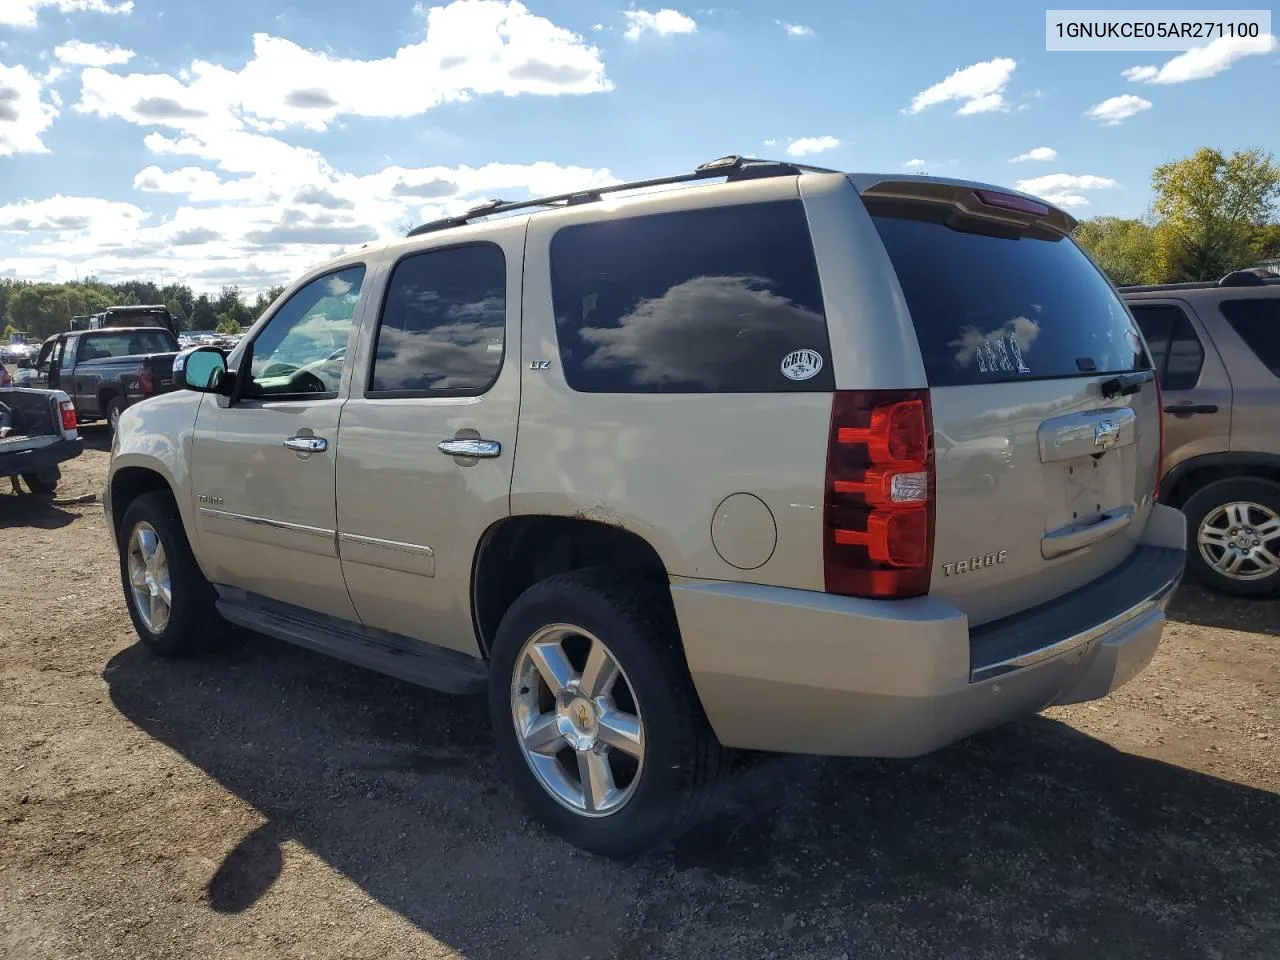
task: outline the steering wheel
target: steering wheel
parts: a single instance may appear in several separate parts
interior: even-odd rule
[[[329,388],[320,377],[310,371],[300,370],[289,379],[289,393],[325,393]]]

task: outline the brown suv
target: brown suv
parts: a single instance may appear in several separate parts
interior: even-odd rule
[[[1280,593],[1280,279],[1242,270],[1214,282],[1125,287],[1121,291],[1148,341],[1163,391],[1165,430],[1162,500],[1185,511],[1192,548],[1188,550],[1190,570],[1215,591],[1238,596],[1274,596]]]

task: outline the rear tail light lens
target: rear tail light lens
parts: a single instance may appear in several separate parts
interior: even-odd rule
[[[152,373],[150,370],[144,369],[140,374],[138,381],[138,391],[144,394],[150,394],[154,392],[155,387]]]
[[[827,592],[878,598],[904,598],[928,593],[933,549],[935,479],[930,401],[927,390],[911,391],[840,391],[834,395],[829,439],[824,514],[824,567]]]
[[[62,427],[65,432],[73,432],[77,430],[77,419],[74,405],[71,400],[66,400],[59,403]]]

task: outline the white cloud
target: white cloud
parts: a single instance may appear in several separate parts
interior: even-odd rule
[[[464,101],[482,94],[579,94],[611,90],[598,49],[576,34],[532,13],[516,0],[455,0],[447,5],[428,9],[425,40],[401,48],[388,58],[368,61],[337,58],[267,34],[253,35],[254,56],[239,71],[199,60],[175,77],[168,74],[117,74],[91,67],[83,73],[79,111],[186,130],[239,129],[278,130],[293,125],[321,131],[340,116],[399,118],[415,116],[444,103]]]
[[[1087,111],[1087,115],[1102,121],[1107,125],[1116,125],[1140,112],[1152,108],[1152,103],[1144,98],[1129,94],[1109,98],[1093,106]]]
[[[1048,147],[1037,147],[1010,159],[1009,163],[1017,163],[1029,161],[1051,161],[1057,157],[1057,152],[1054,148]]]
[[[52,6],[62,13],[83,12],[126,15],[132,12],[134,5],[133,0],[124,0],[114,3],[107,0],[0,0],[0,26],[32,27],[37,24],[39,9]]]
[[[59,194],[41,201],[21,201],[0,206],[0,232],[22,233],[49,232],[68,234],[94,229],[130,231],[148,217],[147,213],[133,204],[92,197],[74,197]]]
[[[125,64],[135,56],[134,52],[115,45],[89,43],[73,39],[54,48],[54,56],[64,64],[89,67],[103,67]]]
[[[1059,173],[1017,181],[1015,188],[1023,192],[1038,196],[1052,204],[1059,206],[1078,206],[1087,205],[1089,201],[1081,192],[1103,189],[1111,189],[1118,185],[1114,179],[1091,175],[1072,175]]]
[[[183,194],[194,200],[199,200],[215,198],[222,181],[215,172],[200,167],[190,166],[169,172],[165,172],[158,166],[153,165],[145,168],[136,175],[133,182],[134,189],[143,192]]]
[[[815,31],[806,25],[789,23],[779,20],[776,23],[783,28],[787,35],[795,37],[806,37],[813,36]]]
[[[816,137],[805,137],[792,140],[785,151],[788,156],[795,157],[803,157],[828,151],[839,147],[841,142],[838,138],[831,136],[820,136]]]
[[[1003,94],[1016,66],[1016,61],[1010,58],[996,58],[956,70],[943,80],[917,94],[905,112],[915,114],[931,106],[950,101],[963,101],[957,112],[961,116],[1007,109]]]
[[[920,158],[911,158],[902,165],[909,169],[918,169],[927,166],[927,161]]]
[[[0,64],[0,157],[21,153],[47,153],[48,149],[41,139],[41,135],[59,114],[58,106],[42,100],[42,81],[22,65],[10,67]]]
[[[629,24],[623,36],[633,41],[640,39],[645,32],[652,32],[664,37],[675,34],[688,34],[696,32],[696,22],[686,15],[670,8],[664,8],[654,12],[639,10],[627,10],[623,12]]]
[[[1249,56],[1269,53],[1276,48],[1277,42],[1275,36],[1267,34],[1253,38],[1221,37],[1202,47],[1190,49],[1168,60],[1162,67],[1148,66],[1136,66],[1123,71],[1122,75],[1132,81],[1159,84],[1175,84],[1212,77],[1226,70],[1237,60]]]

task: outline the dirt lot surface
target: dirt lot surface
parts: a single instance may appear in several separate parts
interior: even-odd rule
[[[497,774],[483,702],[434,694],[262,638],[244,636],[199,662],[161,662],[139,649],[125,613],[100,504],[49,504],[6,496],[0,487],[0,956],[7,958],[476,958],[700,958],[1023,957],[1280,958],[1280,603],[1234,603],[1183,587],[1160,654],[1143,676],[1109,699],[1017,723],[912,763],[763,757],[744,764],[717,816],[674,848],[626,865],[583,856],[534,827]],[[99,492],[108,460],[102,439],[64,471],[62,497]]]

